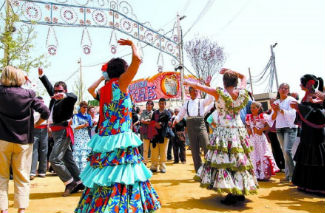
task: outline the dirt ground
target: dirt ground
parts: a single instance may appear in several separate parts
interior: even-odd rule
[[[167,174],[157,173],[151,178],[151,182],[158,193],[163,207],[156,213],[207,213],[218,212],[267,213],[271,212],[278,213],[325,213],[325,198],[307,194],[298,191],[294,185],[280,183],[279,179],[283,178],[284,174],[280,172],[268,182],[259,182],[260,188],[257,195],[247,196],[246,202],[233,206],[226,206],[220,203],[220,199],[225,195],[220,195],[213,191],[200,188],[199,183],[193,180],[194,172],[194,168],[190,154],[190,152],[187,152],[187,164],[173,164],[168,161]],[[78,202],[81,192],[72,195],[68,197],[62,197],[64,186],[57,176],[48,176],[45,178],[36,178],[31,182],[30,205],[25,213],[72,213]],[[9,209],[10,213],[18,212],[13,207],[13,182],[10,180]]]

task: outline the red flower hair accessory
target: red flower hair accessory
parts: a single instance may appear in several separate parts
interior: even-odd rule
[[[310,89],[314,89],[314,86],[316,82],[314,81],[316,80],[311,80],[313,79],[309,80],[308,81],[306,85],[307,88]]]
[[[102,66],[101,70],[104,72],[106,72],[108,67],[108,63],[106,63],[103,65]]]
[[[307,86],[309,84],[310,85],[314,85],[315,84],[315,80],[310,80],[307,82]]]

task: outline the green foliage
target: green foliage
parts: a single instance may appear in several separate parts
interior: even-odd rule
[[[3,56],[0,60],[0,65],[2,68],[9,65],[17,67],[27,72],[28,72],[32,69],[39,67],[48,67],[48,66],[45,54],[39,56],[33,57],[31,52],[36,48],[33,42],[37,36],[33,25],[23,24],[19,22],[19,16],[16,14],[8,7],[4,18],[5,26],[0,33],[0,51],[3,50]]]

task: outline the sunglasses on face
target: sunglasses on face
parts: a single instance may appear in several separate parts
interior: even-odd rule
[[[54,90],[54,93],[60,93],[64,92],[64,90]]]

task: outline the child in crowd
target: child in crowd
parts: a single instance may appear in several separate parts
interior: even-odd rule
[[[267,139],[264,133],[269,127],[267,122],[267,118],[262,111],[262,107],[261,103],[257,102],[252,102],[251,106],[251,110],[252,114],[246,114],[246,127],[250,138],[250,142],[254,149],[250,154],[250,157],[253,164],[255,175],[258,180],[269,180],[273,174],[275,176],[275,172],[279,172],[279,169],[276,164],[270,148],[267,143]]]

